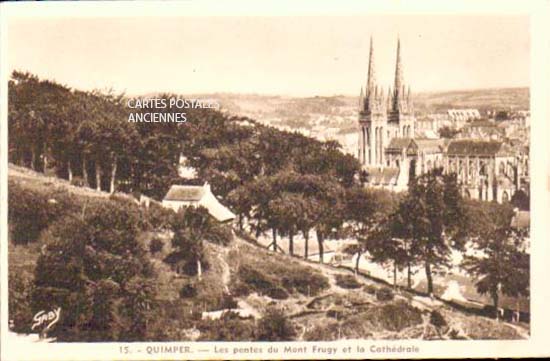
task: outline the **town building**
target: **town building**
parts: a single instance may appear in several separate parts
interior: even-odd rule
[[[491,122],[477,120],[481,117],[476,109],[449,110],[448,116],[452,124],[471,122],[460,135],[461,139],[446,139],[430,137],[417,137],[423,132],[419,131],[409,87],[405,90],[400,43],[398,39],[394,84],[385,97],[376,79],[373,43],[371,38],[367,81],[365,89],[361,88],[358,125],[359,137],[357,154],[362,167],[366,174],[368,185],[398,191],[406,190],[410,180],[435,168],[442,168],[445,173],[457,173],[463,196],[474,199],[503,202],[509,201],[516,190],[521,188],[521,177],[526,173],[520,168],[525,162],[524,158],[518,156],[502,139],[504,131]],[[432,125],[423,125],[424,130]],[[435,124],[432,131],[440,124]]]
[[[205,183],[203,186],[185,185],[172,185],[161,203],[164,207],[172,209],[177,212],[180,208],[189,206],[196,207],[202,206],[207,209],[210,215],[220,222],[228,222],[235,219],[235,215],[227,208],[219,202],[212,192],[209,184]]]

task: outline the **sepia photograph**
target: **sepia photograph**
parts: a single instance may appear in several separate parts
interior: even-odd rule
[[[58,15],[5,17],[3,67],[5,127],[3,215],[7,228],[2,235],[3,291],[2,342],[23,352],[26,347],[113,343],[112,358],[257,358],[345,358],[346,352],[355,357],[418,357],[423,341],[529,341],[533,336],[531,237],[532,180],[531,141],[532,24],[529,14],[363,13],[353,15],[225,16],[173,14],[169,16],[72,16]]]

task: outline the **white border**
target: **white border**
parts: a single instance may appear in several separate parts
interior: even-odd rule
[[[6,343],[7,325],[7,91],[7,43],[8,19],[38,17],[128,17],[175,16],[273,16],[320,15],[411,14],[467,14],[510,15],[527,14],[531,16],[531,183],[532,202],[531,255],[531,339],[524,341],[358,341],[280,343],[280,349],[285,345],[338,346],[341,352],[335,355],[289,354],[283,356],[290,359],[319,358],[382,358],[503,357],[550,356],[550,313],[546,305],[550,295],[547,281],[550,261],[550,224],[547,220],[550,203],[550,154],[548,144],[550,113],[549,107],[550,89],[550,0],[517,1],[499,0],[453,1],[428,0],[422,1],[329,1],[325,0],[307,1],[276,0],[262,1],[243,0],[221,1],[190,1],[137,2],[29,2],[0,4],[0,178],[0,196],[1,314],[1,360],[65,360],[196,359],[276,359],[282,356],[266,352],[271,343],[250,343],[180,342],[163,344],[190,346],[194,354],[147,354],[147,347],[161,343],[92,343],[53,344],[37,343],[24,348],[18,348]],[[368,349],[372,346],[397,345],[418,346],[419,353],[343,353],[342,348],[348,345],[362,345]],[[235,345],[262,347],[265,352],[257,354],[208,354],[200,351],[221,345],[230,349]],[[120,353],[119,346],[130,346],[132,354]]]

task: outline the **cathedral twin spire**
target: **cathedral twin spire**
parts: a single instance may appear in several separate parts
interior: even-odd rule
[[[385,112],[404,113],[411,111],[410,86],[407,92],[405,90],[400,48],[400,39],[397,40],[397,49],[395,73],[394,86],[393,91],[389,88],[387,98],[384,99],[382,88],[377,85],[376,74],[374,60],[374,49],[372,35],[370,41],[370,45],[367,81],[365,91],[361,88],[360,102],[362,111],[368,113],[381,113]]]

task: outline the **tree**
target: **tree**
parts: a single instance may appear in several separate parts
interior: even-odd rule
[[[371,189],[360,186],[355,186],[346,190],[345,207],[346,205],[345,217],[353,235],[357,240],[357,245],[347,248],[348,253],[356,254],[356,262],[355,266],[356,274],[359,270],[359,264],[362,254],[370,248],[368,245],[370,233],[379,225],[379,223],[389,215],[395,205],[395,198],[389,191]]]
[[[393,233],[391,221],[387,221],[372,229],[367,239],[367,246],[373,261],[379,263],[391,262],[393,269],[393,279],[394,287],[397,287],[397,271],[403,269],[405,266],[410,265],[410,245],[407,239],[403,238],[396,238]],[[410,287],[410,276],[409,278],[409,289]]]
[[[292,341],[296,335],[296,331],[292,323],[281,310],[275,309],[268,309],[260,321],[256,333],[256,339],[259,341]]]
[[[455,129],[448,126],[442,126],[438,131],[440,137],[443,138],[453,139],[459,132],[460,134],[460,130]]]
[[[318,203],[314,196],[310,195],[302,197],[301,210],[301,217],[299,218],[297,228],[302,234],[304,238],[304,259],[308,260],[309,254],[309,246],[310,230],[314,227],[315,223],[315,219],[316,213],[318,209]]]
[[[289,254],[294,256],[294,244],[293,242],[294,236],[299,230],[300,221],[303,214],[304,198],[300,194],[283,192],[279,197],[269,202],[269,213],[272,215],[274,227],[280,231],[282,235],[288,235],[289,239]]]
[[[520,189],[515,192],[511,199],[511,201],[512,205],[513,205],[521,210],[529,211],[530,209],[530,198],[528,194],[524,191]]]
[[[410,212],[414,212],[414,204],[411,198],[405,198],[400,202],[398,207],[373,233],[367,240],[368,248],[375,261],[380,262],[392,261],[394,270],[394,286],[396,283],[396,274],[398,269],[407,268],[407,284],[408,288],[412,288],[411,270],[411,266],[416,263],[413,244],[415,237],[414,232],[415,228],[413,223],[410,223]]]
[[[525,236],[520,232],[506,225],[489,230],[477,243],[478,249],[482,251],[484,255],[482,257],[466,256],[463,262],[463,266],[468,270],[468,272],[477,278],[476,285],[477,291],[481,294],[489,294],[493,300],[496,318],[498,319],[499,301],[499,296],[501,293],[512,297],[517,297],[521,295],[529,296],[529,291],[530,269],[529,254],[523,250],[525,240]]]
[[[406,211],[401,214],[401,222],[409,227],[405,232],[412,240],[411,251],[418,261],[424,263],[427,282],[427,292],[433,295],[433,280],[432,275],[433,267],[443,267],[448,266],[448,258],[450,254],[451,246],[462,250],[466,236],[465,225],[467,221],[464,207],[455,174],[442,174],[442,169],[436,169],[415,178],[411,181],[407,195],[403,201],[406,205]]]
[[[183,207],[177,212],[172,225],[172,229],[174,233],[172,244],[176,251],[172,255],[176,262],[181,261],[185,262],[185,267],[190,273],[195,274],[200,278],[205,261],[204,246],[203,242],[207,241],[218,244],[227,245],[231,240],[231,231],[224,226],[220,224],[209,214],[207,209],[202,207]]]
[[[244,220],[250,221],[252,209],[254,205],[253,200],[251,196],[250,191],[247,186],[241,185],[234,189],[230,192],[227,199],[229,204],[232,208],[238,215],[238,225],[240,230],[242,231],[244,227]]]
[[[461,265],[472,275],[477,278],[476,287],[480,294],[489,294],[493,300],[494,307],[498,318],[499,295],[503,294],[513,297],[529,294],[529,255],[526,249],[528,230],[516,229],[511,226],[511,222],[514,212],[511,204],[504,204],[470,201],[467,206],[469,221],[467,227],[473,249],[478,250],[478,254],[466,255]]]
[[[34,312],[61,307],[63,316],[55,330],[58,340],[72,340],[113,341],[123,339],[128,331],[124,325],[138,316],[134,311],[123,307],[129,302],[127,288],[134,277],[151,278],[153,275],[151,266],[145,256],[145,251],[137,240],[139,219],[139,210],[130,202],[101,200],[90,203],[77,215],[69,215],[62,218],[49,227],[44,237],[46,247],[38,259],[35,271],[34,288],[31,298]]]
[[[319,207],[315,217],[315,227],[319,250],[319,262],[323,264],[324,248],[324,241],[329,235],[333,234],[341,227],[344,220],[345,205],[343,188],[339,184],[327,179],[326,178],[324,183],[319,185],[318,192],[316,197]]]

